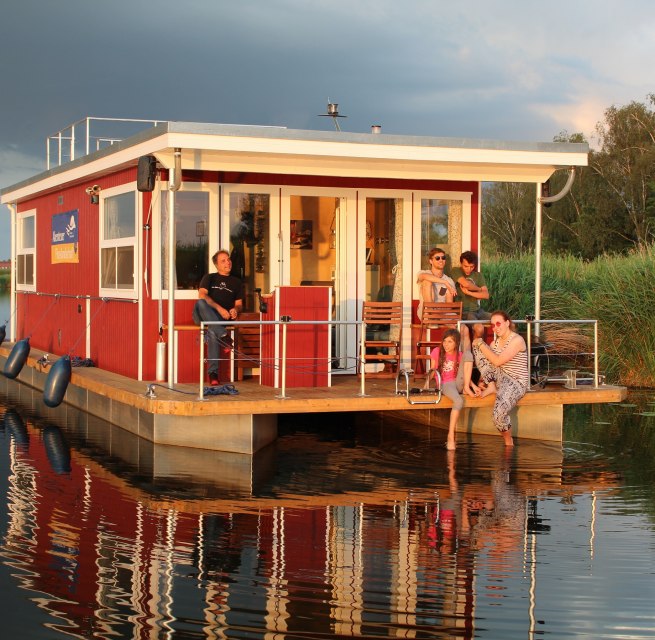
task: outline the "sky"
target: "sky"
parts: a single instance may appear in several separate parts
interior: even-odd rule
[[[607,107],[645,101],[655,89],[655,4],[650,0],[550,0],[547,4],[523,0],[463,0],[459,3],[434,0],[159,0],[155,3],[142,0],[3,0],[0,16],[0,187],[8,187],[45,169],[45,138],[86,116],[270,125],[316,130],[333,128],[331,118],[321,118],[329,101],[339,103],[342,131],[369,132],[371,125],[381,125],[383,133],[547,142],[562,131],[584,133],[593,145],[593,132]],[[9,209],[0,206],[0,259],[10,257]]]

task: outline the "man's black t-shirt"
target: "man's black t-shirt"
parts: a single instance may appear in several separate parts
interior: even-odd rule
[[[207,290],[210,298],[226,310],[230,310],[234,307],[236,300],[242,299],[242,282],[239,278],[230,275],[224,276],[217,273],[212,273],[204,276],[201,281],[199,287]]]

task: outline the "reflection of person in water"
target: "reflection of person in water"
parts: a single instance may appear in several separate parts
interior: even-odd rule
[[[471,543],[473,547],[478,548],[485,546],[493,547],[493,552],[502,555],[508,549],[522,543],[525,525],[526,511],[526,503],[525,496],[510,482],[510,469],[507,456],[503,455],[502,462],[498,469],[492,470],[491,485],[491,496],[474,498],[465,501],[463,512],[467,521],[466,525],[470,530]]]

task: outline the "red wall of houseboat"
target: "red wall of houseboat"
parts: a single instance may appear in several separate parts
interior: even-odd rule
[[[97,297],[99,292],[99,206],[91,203],[85,188],[96,182],[104,189],[136,182],[136,168],[130,168],[107,175],[63,185],[58,190],[19,204],[18,212],[36,209],[36,284],[38,293]],[[139,307],[131,300],[106,302],[92,299],[88,318],[85,299],[18,293],[17,337],[31,336],[31,346],[58,355],[67,354],[85,357],[86,327],[90,321],[90,356],[97,366],[133,378],[138,378],[138,343]],[[244,173],[205,171],[183,171],[183,182],[205,181],[232,184],[306,186],[340,188],[391,189],[433,191],[471,192],[471,249],[478,251],[479,184],[469,181],[409,180]],[[152,247],[151,230],[142,228],[143,270],[135,275],[142,293],[143,380],[154,380],[156,373],[156,345],[160,338],[160,326],[167,321],[167,300],[163,301],[161,323],[158,300],[152,300],[152,256],[160,247]],[[79,264],[51,264],[51,229],[53,215],[78,209]],[[200,343],[198,331],[180,331],[178,348],[178,381],[197,381]],[[184,300],[176,303],[176,325],[192,324],[191,315],[194,301]],[[152,224],[157,215],[148,216],[152,194],[144,192],[142,204],[143,223]],[[143,272],[148,273],[148,296],[143,286]]]
[[[59,190],[20,204],[18,212],[36,209],[36,291],[46,295],[18,294],[17,331],[19,337],[30,336],[31,346],[59,355],[67,354],[85,357],[86,326],[90,321],[90,356],[97,366],[132,377],[137,377],[138,319],[138,305],[131,301],[104,302],[92,299],[89,318],[86,314],[86,300],[63,297],[57,298],[52,295],[99,297],[99,206],[92,204],[85,188],[95,181],[105,189],[136,181],[136,169],[128,169],[98,178],[61,186]],[[51,233],[53,215],[78,210],[78,264],[51,264]]]

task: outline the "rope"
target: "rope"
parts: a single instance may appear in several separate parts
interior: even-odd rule
[[[220,386],[212,387],[204,387],[204,395],[236,395],[239,393],[235,386],[231,384],[225,384]]]
[[[94,367],[96,366],[93,360],[89,358],[82,358],[78,356],[71,356],[70,358],[72,367]],[[54,363],[49,358],[49,354],[44,354],[37,362],[42,368],[46,368]]]
[[[104,305],[108,302],[106,298],[102,298],[102,303],[95,312],[90,319],[85,328],[80,334],[78,338],[72,346],[69,351],[69,356],[74,351],[77,345],[84,335],[98,314],[104,307]],[[90,366],[88,365],[72,365],[75,366]],[[73,360],[73,357],[70,358]]]
[[[56,296],[50,305],[45,311],[36,323],[32,329],[32,331],[27,337],[29,340],[38,326],[56,303],[60,300],[58,296]]]
[[[78,356],[73,356],[69,359],[71,359],[71,367],[94,367],[96,366],[93,360],[89,358],[82,358]]]

